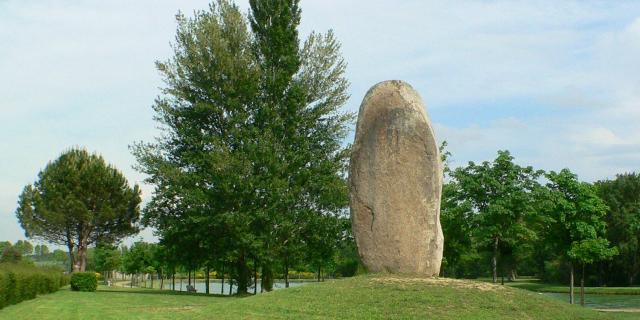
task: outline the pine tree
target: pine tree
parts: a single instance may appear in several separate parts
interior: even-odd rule
[[[38,180],[32,185],[26,186],[19,198],[19,206],[16,211],[18,219],[25,231],[27,237],[39,239],[67,246],[73,271],[85,271],[87,263],[87,251],[90,245],[98,242],[107,243],[114,243],[125,237],[138,232],[140,190],[137,185],[130,189],[126,179],[115,167],[106,164],[103,158],[96,154],[90,154],[84,149],[71,149],[49,164],[39,173]]]

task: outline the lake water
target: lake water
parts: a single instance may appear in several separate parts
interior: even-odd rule
[[[217,278],[215,281],[211,279],[209,288],[210,290],[210,294],[221,294],[221,290],[223,290],[223,294],[228,295],[229,293],[229,283],[225,280],[224,284],[224,288],[222,288],[222,283]],[[187,279],[183,279],[181,286],[180,280],[176,278],[175,286],[177,291],[187,291],[186,287],[188,283]],[[195,287],[198,293],[205,293],[206,284],[203,280],[199,280],[195,283]],[[305,284],[314,283],[311,281],[289,281],[289,286],[292,287],[300,286]],[[283,289],[285,288],[285,282],[274,282],[273,286],[274,290]],[[164,285],[165,290],[172,290],[171,284],[172,285],[170,278],[169,281],[165,280]],[[258,281],[257,286],[257,293],[259,294],[261,290],[261,283],[262,282]],[[237,286],[233,285],[231,289],[232,294],[236,294]],[[252,285],[248,292],[251,293],[255,292]]]
[[[585,306],[588,307],[598,309],[640,309],[640,295],[605,294],[585,294]],[[568,303],[569,299],[568,293],[543,293],[544,295],[552,297],[552,298],[564,301]],[[574,295],[575,303],[580,304],[580,297],[579,293]]]

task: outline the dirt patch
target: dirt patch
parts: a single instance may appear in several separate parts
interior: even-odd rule
[[[374,278],[370,280],[375,283],[392,284],[422,284],[434,286],[451,287],[460,288],[477,289],[483,291],[490,291],[505,290],[504,286],[481,282],[457,279],[429,277],[411,277],[389,276]]]

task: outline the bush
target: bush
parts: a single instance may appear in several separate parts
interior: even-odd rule
[[[71,289],[74,291],[80,291],[91,292],[96,291],[98,282],[96,275],[96,273],[92,272],[76,272],[71,274]]]
[[[51,268],[39,268],[29,264],[23,263],[2,263],[0,266],[0,308],[26,300],[35,298],[39,294],[44,294],[57,291],[61,287],[68,284],[68,277],[63,274],[59,269]]]

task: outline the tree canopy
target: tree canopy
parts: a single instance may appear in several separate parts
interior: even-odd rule
[[[156,186],[154,197],[145,210],[145,222],[158,230],[162,244],[195,265],[232,265],[239,292],[247,291],[251,267],[261,267],[264,287],[268,290],[274,267],[281,267],[285,277],[290,266],[309,257],[303,250],[310,244],[331,247],[342,234],[330,225],[339,225],[338,217],[344,214],[347,203],[347,189],[344,177],[348,148],[342,144],[353,115],[339,111],[347,99],[348,81],[343,77],[346,66],[339,53],[340,46],[331,31],[325,34],[312,33],[301,46],[297,30],[301,12],[297,0],[273,0],[269,1],[250,1],[251,10],[247,19],[236,6],[226,1],[218,1],[207,10],[198,12],[190,19],[179,13],[173,58],[156,64],[167,84],[153,106],[164,133],[155,143],[138,143],[133,148],[141,171],[149,175],[148,181]],[[312,259],[323,260],[327,253],[322,253]],[[316,232],[330,233],[325,237],[314,236]]]
[[[599,197],[603,199],[609,209],[605,218],[608,228],[607,238],[610,242],[615,244],[620,254],[610,265],[606,266],[608,270],[604,273],[607,278],[618,283],[633,285],[636,281],[640,272],[640,173],[626,173],[617,175],[615,179],[598,181],[595,185]]]
[[[139,186],[130,187],[125,177],[114,167],[107,164],[101,156],[89,153],[82,149],[72,149],[65,152],[57,159],[51,162],[39,173],[37,181],[32,185],[27,185],[19,197],[19,205],[16,211],[17,218],[24,229],[27,237],[44,240],[56,244],[67,246],[73,271],[84,271],[87,263],[87,250],[90,245],[98,242],[105,243],[117,242],[124,237],[138,232],[139,208],[141,200]]]
[[[464,227],[463,219],[469,222],[468,227],[462,229],[456,228],[448,232],[457,232],[461,236],[465,233],[472,232],[480,247],[492,251],[492,269],[493,281],[497,282],[498,266],[498,258],[501,251],[505,251],[514,259],[514,251],[532,241],[536,234],[530,228],[530,224],[526,223],[535,212],[534,207],[535,202],[534,193],[538,186],[537,179],[541,173],[530,167],[521,167],[513,162],[513,158],[508,151],[499,151],[496,159],[492,162],[485,161],[480,164],[471,162],[465,167],[457,168],[451,172],[451,181],[444,189],[443,213],[444,218],[461,223],[460,227]],[[465,245],[460,243],[455,245],[447,245],[451,249],[458,245]],[[464,238],[453,242],[464,241]]]

